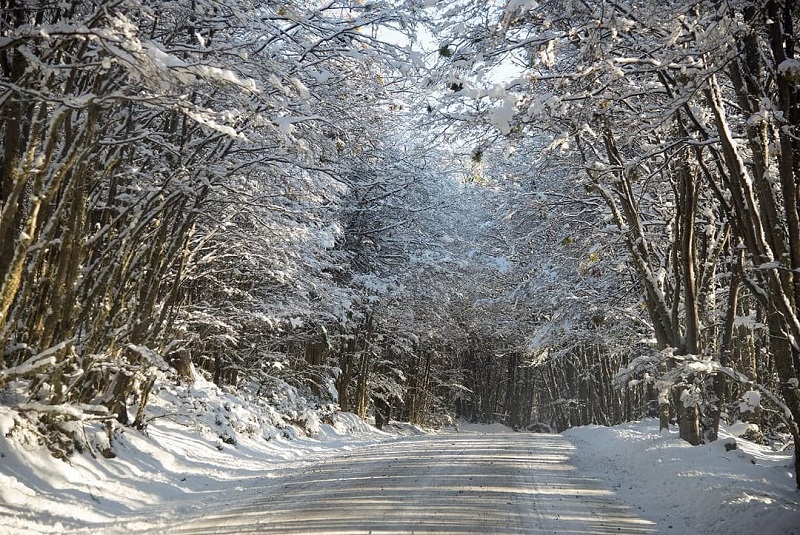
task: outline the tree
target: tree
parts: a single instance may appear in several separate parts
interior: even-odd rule
[[[543,131],[562,147],[579,149],[591,186],[606,203],[623,237],[645,299],[658,348],[671,348],[652,361],[672,393],[683,437],[696,444],[700,439],[700,411],[708,409],[709,439],[715,437],[716,399],[725,392],[719,377],[741,379],[730,360],[742,282],[763,309],[770,330],[769,345],[780,382],[761,385],[768,392],[781,391],[774,401],[794,416],[785,422],[796,436],[797,406],[796,289],[792,274],[797,196],[790,139],[793,95],[793,13],[788,2],[711,4],[677,2],[637,6],[611,2],[566,3],[556,1],[533,4],[509,2],[491,7],[486,18],[466,17],[456,33],[445,37],[450,74],[460,78],[451,98],[466,99],[506,136]],[[502,65],[516,65],[516,76],[499,84],[484,74]],[[734,142],[737,133],[749,141],[746,147]],[[713,390],[708,380],[709,372],[717,378]],[[668,418],[665,394],[663,422]]]
[[[298,293],[310,314],[324,313],[312,293],[315,278],[327,281],[336,229],[325,220],[337,199],[329,195],[339,169],[328,160],[363,143],[348,132],[375,118],[364,111],[389,98],[385,84],[394,81],[392,62],[402,57],[400,47],[381,41],[376,28],[404,24],[391,5],[299,4],[285,5],[121,0],[113,2],[4,2],[1,48],[2,160],[0,167],[0,257],[0,344],[4,349],[0,382],[27,381],[30,400],[19,409],[42,414],[42,426],[70,416],[64,403],[82,403],[102,419],[111,415],[128,424],[131,401],[138,405],[132,422],[139,426],[156,368],[167,369],[163,355],[185,369],[187,352],[201,362],[206,346],[215,360],[223,347],[241,352],[235,363],[218,363],[215,371],[221,382],[254,355],[237,335],[258,325],[281,328],[297,319],[267,302],[274,297],[264,286],[302,280],[308,291]],[[241,271],[231,260],[246,232],[283,233],[252,243]],[[330,288],[326,306],[333,310],[348,299],[347,289]],[[300,269],[279,275],[273,268],[284,259]],[[260,312],[261,316],[245,315],[241,302]],[[263,271],[270,273],[266,284],[253,284]],[[245,201],[249,209],[238,213],[231,206]],[[259,347],[256,353],[268,362],[271,356]],[[70,437],[55,446],[69,448]]]

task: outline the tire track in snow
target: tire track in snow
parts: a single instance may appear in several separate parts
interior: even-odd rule
[[[568,461],[573,445],[562,436],[521,433],[452,433],[400,439],[349,452],[341,457],[302,467],[266,487],[257,499],[227,511],[216,512],[170,529],[171,533],[190,535],[218,533],[307,534],[431,533],[450,534],[488,533],[507,534],[620,534],[643,534],[660,532],[651,522],[638,518],[596,479],[581,476]]]

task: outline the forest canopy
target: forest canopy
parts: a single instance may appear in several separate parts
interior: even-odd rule
[[[428,0],[238,1],[218,0],[0,0],[0,399],[57,455],[68,456],[80,441],[74,422],[101,422],[111,435],[123,426],[145,429],[148,396],[168,384],[204,374],[216,383],[268,401],[291,389],[314,411],[346,410],[382,425],[395,418],[438,426],[458,418],[543,430],[656,416],[692,444],[714,441],[720,421],[744,420],[760,424],[759,440],[781,447],[800,441],[800,181],[797,35],[799,11],[793,0],[668,0],[656,3],[603,0]],[[282,407],[296,424],[304,425],[298,407]]]

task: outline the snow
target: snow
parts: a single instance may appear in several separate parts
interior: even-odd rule
[[[760,392],[751,390],[744,393],[741,400],[739,404],[739,409],[742,413],[755,411],[759,407],[761,396]]]
[[[244,136],[236,131],[234,128],[227,125],[221,124],[215,120],[207,113],[199,113],[189,110],[184,110],[185,114],[195,121],[232,138],[246,140]]]
[[[797,490],[792,471],[793,455],[791,451],[778,452],[737,437],[733,432],[745,432],[748,428],[747,423],[720,429],[720,439],[714,443],[694,447],[678,438],[676,429],[660,435],[658,420],[649,420],[612,427],[588,426],[568,430],[562,433],[576,444],[575,461],[585,476],[593,476],[605,481],[619,498],[633,506],[637,515],[657,523],[658,532],[677,535],[706,534],[800,534],[800,494]],[[726,452],[726,445],[735,440],[737,448]]]
[[[5,370],[0,370],[0,376],[11,377],[24,374],[37,369],[38,368],[50,365],[55,363],[56,359],[54,356],[50,356],[39,354],[17,366],[4,369]]]
[[[489,115],[489,121],[494,126],[504,135],[510,134],[511,130],[510,122],[512,121],[514,112],[513,105],[508,105],[504,103],[503,105],[493,108]]]
[[[511,123],[513,119],[517,102],[517,98],[513,95],[505,92],[505,89],[500,86],[496,86],[490,94],[501,99],[499,104],[490,110],[488,118],[489,122],[504,135],[509,135],[511,132]]]
[[[324,411],[304,407],[303,398],[293,391],[269,405],[251,403],[236,392],[225,391],[199,377],[193,385],[174,385],[154,393],[148,408],[148,425],[144,433],[129,428],[115,432],[113,443],[114,459],[98,455],[111,444],[103,424],[83,421],[75,424],[82,427],[92,450],[74,454],[65,461],[52,457],[46,449],[38,445],[33,431],[19,435],[12,409],[0,406],[0,534],[15,534],[80,532],[125,533],[131,531],[158,530],[182,515],[200,514],[212,498],[216,503],[229,503],[245,498],[250,487],[265,478],[274,478],[298,464],[325,459],[351,449],[390,439],[392,435],[378,431],[350,413],[340,413],[321,419]],[[17,434],[14,440],[6,436],[10,432]]]
[[[791,58],[785,60],[778,65],[778,70],[780,73],[790,77],[795,78],[800,74],[800,62],[796,59]]]
[[[249,403],[235,392],[224,391],[200,378],[194,385],[175,385],[154,393],[146,434],[128,428],[113,438],[114,458],[107,459],[85,453],[72,455],[68,462],[55,459],[42,448],[5,437],[15,421],[10,409],[0,406],[0,534],[158,532],[175,525],[175,519],[199,516],[212,502],[218,512],[255,498],[269,481],[297,472],[297,468],[401,437],[423,437],[429,430],[392,421],[384,433],[362,422],[354,414],[340,413],[326,424],[318,417],[303,416],[297,399],[291,400],[296,409],[285,413],[309,420],[304,428],[314,436],[306,436],[298,426],[289,426],[275,410]],[[629,504],[634,514],[655,524],[656,532],[678,535],[764,533],[800,534],[798,495],[791,473],[792,452],[777,452],[733,436],[752,427],[742,423],[722,430],[719,442],[693,447],[680,440],[673,431],[659,435],[657,419],[613,427],[588,426],[565,431],[562,435],[576,446],[569,454],[582,477],[600,479],[613,497]],[[462,422],[449,433],[515,433],[502,424],[481,425]],[[86,430],[98,449],[109,447],[107,435],[98,427]],[[738,448],[728,452],[726,448],[734,439]]]
[[[8,434],[15,425],[15,421],[14,414],[11,410],[5,407],[0,407],[0,436],[4,436]]]
[[[275,117],[274,121],[279,131],[286,136],[290,136],[294,133],[295,128],[293,124],[294,121],[292,117]]]
[[[308,89],[299,79],[295,78],[291,78],[290,81],[297,91],[300,98],[304,100],[308,100],[311,95]]]

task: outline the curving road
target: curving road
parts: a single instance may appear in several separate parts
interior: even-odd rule
[[[479,533],[528,534],[552,533],[565,534],[642,534],[659,532],[653,523],[637,517],[596,480],[580,476],[568,461],[573,445],[561,436],[522,433],[492,434],[463,433],[407,438],[365,448],[322,463],[307,465],[265,487],[257,499],[234,509],[216,512],[170,529],[170,533],[184,534],[238,533],[288,534],[423,533],[458,534]]]

